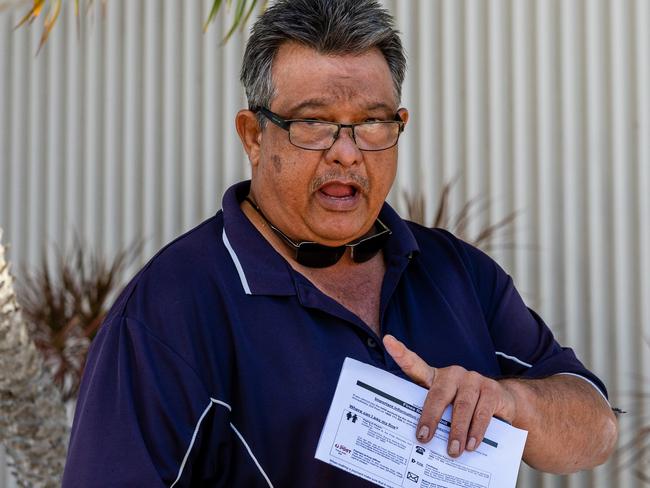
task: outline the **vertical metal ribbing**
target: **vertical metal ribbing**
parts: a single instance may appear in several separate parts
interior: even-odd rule
[[[627,404],[633,415],[638,415],[639,397],[635,394],[638,362],[636,352],[638,315],[636,309],[636,292],[632,276],[637,263],[633,262],[636,247],[632,241],[637,234],[631,224],[635,221],[636,207],[632,204],[635,194],[632,182],[637,177],[633,175],[634,166],[633,151],[636,137],[633,128],[632,96],[634,92],[632,72],[630,28],[631,12],[629,0],[618,0],[609,4],[610,40],[610,49],[612,53],[609,66],[612,106],[611,184],[612,197],[610,214],[612,221],[610,228],[613,233],[613,244],[610,261],[614,266],[609,279],[613,286],[609,298],[614,308],[613,320],[611,327],[615,328],[616,386],[620,393],[619,398]],[[619,477],[620,486],[633,487],[636,479],[630,470],[625,470]],[[623,442],[633,436],[624,431],[620,436]]]
[[[223,63],[224,50],[219,46],[223,33],[221,27],[221,23],[217,21],[212,23],[206,33],[202,34],[203,52],[203,59],[202,63],[205,79],[202,88],[202,125],[201,129],[203,134],[202,165],[202,195],[201,210],[203,215],[207,217],[215,212],[221,206],[220,179],[221,169],[226,162],[222,159],[220,150],[223,146],[224,137],[231,136],[224,133],[224,117],[222,100],[223,82],[221,67]],[[206,18],[213,0],[204,0],[204,7],[202,13],[202,18]]]
[[[82,127],[82,136],[85,142],[82,163],[84,170],[84,189],[83,204],[84,222],[82,231],[89,246],[94,249],[103,250],[103,232],[104,228],[102,221],[103,213],[102,208],[104,189],[104,181],[103,134],[105,101],[104,94],[104,38],[105,22],[103,22],[100,2],[95,2],[92,10],[89,14],[87,34],[84,40],[88,47],[85,52],[84,95],[84,117]]]
[[[128,1],[123,4],[124,12],[124,66],[122,84],[124,92],[122,130],[123,149],[122,166],[122,191],[117,194],[123,195],[122,213],[120,217],[123,228],[122,239],[119,247],[131,246],[143,238],[143,206],[145,188],[143,174],[144,170],[143,131],[144,124],[143,107],[144,86],[143,54],[144,50],[143,21],[143,1],[132,2]]]
[[[420,183],[409,189],[411,193],[421,192],[426,199],[425,206],[425,224],[429,226],[433,219],[442,184],[441,159],[442,154],[441,149],[442,118],[441,103],[441,71],[440,67],[441,57],[440,44],[441,32],[440,9],[442,3],[438,0],[426,2],[420,2],[417,20],[418,24],[417,28],[419,53],[417,63],[419,67],[417,76],[419,89],[417,100],[414,105],[401,104],[411,111],[411,122],[406,129],[409,133],[418,130],[415,138],[418,144],[418,164],[422,175]],[[403,140],[400,145],[405,145]]]
[[[464,171],[453,197],[452,213],[478,192],[492,199],[491,223],[513,210],[519,211],[514,236],[516,250],[494,248],[491,253],[512,273],[523,296],[608,384],[613,403],[634,412],[621,420],[624,431],[631,434],[650,407],[636,404],[631,393],[650,385],[650,347],[643,341],[650,336],[650,43],[650,3],[646,0],[417,0],[383,0],[395,14],[409,52],[410,77],[404,89],[404,103],[413,111],[410,125],[400,145],[400,172],[392,203],[402,207],[401,190],[426,190],[428,219],[432,216],[442,183]],[[212,0],[115,2],[81,19],[80,42],[71,6],[66,5],[49,42],[35,59],[42,21],[27,29],[11,30],[25,9],[0,15],[0,226],[5,228],[13,262],[34,264],[46,244],[54,242],[64,247],[75,229],[92,248],[110,250],[141,235],[145,238],[144,259],[179,232],[218,210],[224,187],[250,174],[232,123],[235,114],[244,104],[238,78],[245,34],[237,33],[225,48],[218,45],[232,19],[233,11],[219,17],[205,35],[199,32]],[[520,486],[577,488],[615,486],[638,487],[631,475],[618,473],[610,466],[569,478],[543,477],[523,468]]]
[[[11,195],[9,191],[9,184],[11,180],[11,156],[10,152],[11,134],[11,125],[10,94],[13,90],[11,69],[13,49],[11,30],[11,15],[0,15],[0,225],[5,228],[5,237],[8,230],[7,228],[10,218]],[[2,463],[0,459],[0,469],[2,469]],[[0,481],[3,476],[0,472]]]
[[[23,30],[12,33],[13,55],[11,61],[11,84],[13,91],[8,103],[11,116],[10,121],[10,186],[6,190],[10,196],[8,231],[5,238],[9,244],[9,260],[15,264],[22,262],[25,256],[24,251],[27,239],[25,233],[27,215],[25,211],[28,201],[27,171],[28,113],[27,104],[28,100],[27,81],[30,75],[30,64],[24,61],[34,55],[29,50],[29,32]],[[10,16],[12,26],[18,21],[18,16]]]
[[[44,177],[45,167],[45,144],[44,135],[47,129],[46,120],[42,115],[46,101],[46,86],[43,82],[47,68],[47,51],[32,62],[32,71],[29,80],[29,93],[25,109],[28,111],[27,124],[27,159],[23,162],[27,167],[27,204],[22,215],[26,223],[26,252],[25,259],[29,262],[40,262],[45,243],[42,225],[45,208],[45,203],[43,198],[45,187]],[[37,51],[41,35],[37,28],[29,31],[31,54]]]
[[[536,262],[538,252],[536,236],[534,230],[535,224],[534,219],[536,186],[533,181],[533,170],[536,166],[534,137],[535,123],[535,114],[534,51],[533,47],[534,19],[530,2],[522,2],[514,1],[513,6],[512,24],[513,28],[513,101],[513,170],[514,206],[520,212],[515,223],[516,233],[515,238],[518,244],[515,254],[514,271],[520,291],[526,300],[534,306],[538,297],[536,278],[538,276]]]
[[[650,158],[650,32],[647,28],[650,24],[650,3],[646,0],[637,0],[635,6],[635,29],[636,41],[635,45],[636,87],[636,101],[638,117],[637,142],[638,146],[637,167],[639,172],[636,184],[637,193],[638,217],[636,223],[639,229],[637,274],[639,291],[638,295],[641,308],[639,320],[641,325],[639,329],[637,339],[641,349],[641,360],[639,364],[639,391],[646,394],[646,400],[641,407],[636,425],[640,424],[639,420],[643,418],[643,424],[648,426],[650,417],[650,347]]]
[[[420,185],[418,181],[416,164],[419,157],[413,131],[408,130],[402,134],[399,150],[399,161],[397,171],[397,175],[391,196],[401,208],[403,204],[402,198],[403,192],[408,190],[410,194],[417,193]],[[413,24],[416,20],[419,8],[418,2],[408,2],[400,1],[396,3],[395,17],[400,26],[402,41],[408,56],[418,57],[422,46],[418,46],[416,34]],[[409,108],[412,104],[412,97],[416,92],[417,88],[418,74],[421,68],[417,63],[411,63],[407,72],[402,94],[402,104]]]
[[[124,94],[122,81],[124,73],[123,44],[123,0],[115,0],[106,3],[105,22],[105,45],[106,61],[104,94],[105,106],[104,140],[103,149],[104,158],[103,205],[103,247],[109,255],[121,248],[124,222],[122,218],[124,202],[124,190],[122,174],[122,162],[124,158],[124,142],[122,130],[124,122]]]
[[[607,102],[608,83],[606,77],[607,72],[606,63],[610,53],[607,47],[608,30],[605,23],[606,15],[604,2],[600,1],[585,2],[587,23],[585,44],[587,59],[586,75],[587,105],[586,116],[587,132],[587,159],[589,163],[589,170],[587,175],[588,201],[588,241],[590,302],[589,321],[591,333],[592,363],[595,369],[602,372],[602,379],[608,384],[613,385],[609,360],[611,356],[610,343],[610,328],[611,324],[608,261],[609,252],[607,224],[607,207],[608,193],[606,187],[606,166],[609,152],[608,135],[609,108]],[[614,390],[614,403],[619,399]]]
[[[146,259],[155,253],[162,239],[162,219],[159,209],[162,205],[163,194],[161,190],[162,158],[162,138],[161,123],[163,98],[161,89],[163,73],[161,64],[163,59],[161,47],[162,37],[161,27],[163,20],[159,0],[147,0],[145,4],[144,27],[145,32],[143,58],[144,64],[144,81],[143,130],[144,134],[143,155],[143,211],[142,224],[143,254]]]
[[[201,29],[203,12],[199,1],[185,3],[183,19],[182,86],[183,101],[182,106],[182,151],[181,160],[177,163],[181,166],[182,176],[181,198],[182,206],[182,229],[186,230],[194,226],[199,221],[200,215],[199,207],[202,199],[201,174],[201,156],[200,152],[202,148],[200,127],[202,107],[201,102],[202,86],[203,82],[201,65],[202,57]]]
[[[488,90],[487,81],[487,29],[486,22],[488,4],[481,0],[467,0],[465,7],[465,21],[464,25],[465,37],[465,67],[464,71],[466,88],[465,105],[466,158],[464,170],[464,176],[466,201],[477,199],[489,199],[489,191],[487,174],[489,150],[488,139],[487,94]],[[469,236],[476,236],[487,223],[487,213],[474,210],[466,221]]]
[[[240,59],[238,68],[235,73],[237,81],[239,104],[239,109],[247,107],[247,101],[244,88],[239,81],[239,76],[246,43],[247,43],[250,36],[251,29],[256,19],[256,15],[252,15],[244,28],[242,34],[242,42],[239,54]],[[247,156],[243,150],[239,141],[236,130],[234,127],[234,123],[231,119],[232,132],[232,136],[237,143],[239,148],[239,179],[242,180],[251,178],[251,166]],[[256,14],[259,15],[264,5],[263,3],[259,3],[258,9]],[[220,193],[223,193],[227,187],[224,187]]]
[[[237,30],[226,45],[220,48],[224,50],[222,70],[231,74],[231,76],[224,77],[223,90],[221,94],[223,110],[221,120],[222,128],[224,136],[221,157],[217,164],[221,165],[222,170],[219,188],[225,188],[233,184],[240,179],[245,163],[241,146],[234,125],[234,120],[238,111],[244,107],[240,85],[237,74],[241,67],[241,61],[243,49],[242,33]],[[220,19],[224,34],[229,30],[233,20],[234,13],[232,8],[226,16],[222,14]]]
[[[442,162],[444,183],[449,182],[455,178],[466,178],[462,171],[465,163],[464,116],[464,48],[462,22],[463,2],[455,0],[443,0],[441,16],[442,22],[442,63],[440,68],[442,72],[442,84],[443,142],[443,155]],[[456,184],[451,194],[449,209],[451,215],[457,215],[465,199],[464,185]]]
[[[560,161],[560,124],[556,121],[560,118],[559,107],[559,87],[558,10],[559,6],[556,0],[536,2],[536,21],[535,38],[537,61],[536,73],[537,91],[537,129],[536,133],[537,151],[536,179],[530,182],[538,187],[537,200],[533,205],[537,210],[537,237],[535,241],[539,243],[539,311],[560,340],[564,343],[565,325],[562,321],[564,289],[562,280],[557,280],[563,269],[560,252],[560,229],[563,216],[562,211],[563,203],[559,185]]]
[[[181,60],[182,46],[182,21],[184,10],[179,2],[169,1],[164,3],[163,12],[163,31],[161,60],[163,72],[162,127],[162,193],[159,204],[162,209],[162,238],[165,243],[170,240],[180,231],[181,209],[180,189],[182,185],[180,168],[182,151],[181,89],[182,64]]]
[[[512,42],[511,27],[511,17],[512,11],[509,0],[493,0],[488,3],[489,12],[487,17],[488,29],[488,47],[487,62],[489,94],[488,113],[489,143],[489,152],[484,163],[489,173],[489,196],[491,200],[489,215],[489,222],[497,222],[517,209],[513,208],[512,167],[512,121],[511,117],[512,105],[512,58],[509,48]],[[491,254],[507,271],[513,268],[512,249],[506,245],[515,242],[512,231],[502,233],[492,241]]]
[[[47,102],[41,109],[46,113],[41,116],[47,120],[47,131],[41,135],[40,140],[45,142],[46,153],[44,159],[44,192],[41,196],[45,204],[45,213],[41,216],[42,222],[42,246],[49,246],[53,243],[63,242],[64,234],[65,204],[64,200],[67,185],[64,161],[64,148],[66,128],[65,123],[66,93],[65,87],[66,49],[66,32],[62,29],[55,29],[46,48],[48,52],[48,69],[43,81],[46,85],[47,97]],[[63,24],[65,19],[60,19]]]
[[[85,38],[85,34],[87,29],[85,20],[80,19],[80,31],[77,30],[77,21],[71,9],[64,10],[64,16],[61,22],[65,23],[66,47],[65,85],[64,89],[66,102],[65,110],[64,158],[66,189],[63,199],[65,207],[64,229],[65,233],[62,244],[65,248],[71,243],[75,233],[81,238],[88,239],[83,233],[84,197],[85,173],[86,169],[82,159],[85,152],[86,141],[84,137],[84,108],[85,96],[84,92],[85,52],[88,47]]]
[[[584,47],[582,18],[584,14],[580,4],[576,0],[561,2],[560,20],[561,38],[561,108],[562,133],[561,146],[561,165],[564,200],[564,216],[562,228],[564,252],[565,256],[579,256],[584,242],[583,238],[586,228],[583,217],[585,211],[584,198],[583,175],[587,169],[585,163],[583,118],[579,115],[584,113],[584,99],[582,87],[585,79],[583,71],[584,65],[580,54]],[[585,264],[581,259],[569,258],[565,262],[563,275],[566,281],[566,306],[565,318],[567,342],[579,353],[587,354],[588,350],[580,332],[585,321],[583,310],[585,299],[583,292],[585,284],[581,271]]]

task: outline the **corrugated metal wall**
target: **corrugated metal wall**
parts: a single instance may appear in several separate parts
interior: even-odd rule
[[[650,0],[397,0],[384,2],[395,12],[410,59],[403,104],[411,109],[412,121],[400,146],[400,167],[392,202],[403,208],[402,190],[425,192],[427,217],[431,219],[444,182],[460,176],[452,196],[452,213],[457,213],[467,199],[485,196],[492,203],[471,219],[470,230],[518,211],[513,231],[492,245],[492,254],[511,272],[524,296],[545,318],[563,342],[569,343],[609,385],[613,403],[630,412],[621,421],[624,442],[650,417],[650,402],[642,403],[636,393],[650,389]],[[237,78],[245,38],[238,34],[223,48],[218,45],[230,19],[221,16],[205,35],[200,31],[211,1],[149,0],[109,0],[81,22],[80,39],[68,4],[48,44],[36,58],[40,28],[12,30],[21,12],[0,14],[0,218],[14,263],[35,264],[45,244],[67,245],[76,231],[92,246],[110,253],[143,237],[143,261],[165,242],[218,210],[223,189],[249,173],[231,121],[244,102]],[[623,455],[602,468],[567,478],[522,473],[521,487],[638,487],[630,469],[619,469]]]

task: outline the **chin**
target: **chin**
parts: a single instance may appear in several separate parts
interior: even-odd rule
[[[330,226],[317,225],[316,233],[322,243],[333,246],[346,244],[366,234],[372,225],[372,224],[367,226],[357,222],[353,224],[348,222],[336,224],[334,223]]]

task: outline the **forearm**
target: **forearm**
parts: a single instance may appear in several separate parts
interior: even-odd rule
[[[529,432],[524,454],[524,462],[541,471],[557,473],[568,473],[591,468],[605,462],[613,450],[617,440],[618,428],[616,419],[608,404],[594,388],[582,379],[566,375],[558,375],[538,380],[505,379],[499,382],[515,397],[515,410],[512,424]]]

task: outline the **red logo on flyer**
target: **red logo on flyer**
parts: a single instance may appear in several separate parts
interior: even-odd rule
[[[342,454],[347,455],[351,453],[351,449],[347,447],[342,444],[336,443],[334,447],[335,447],[339,454]]]

